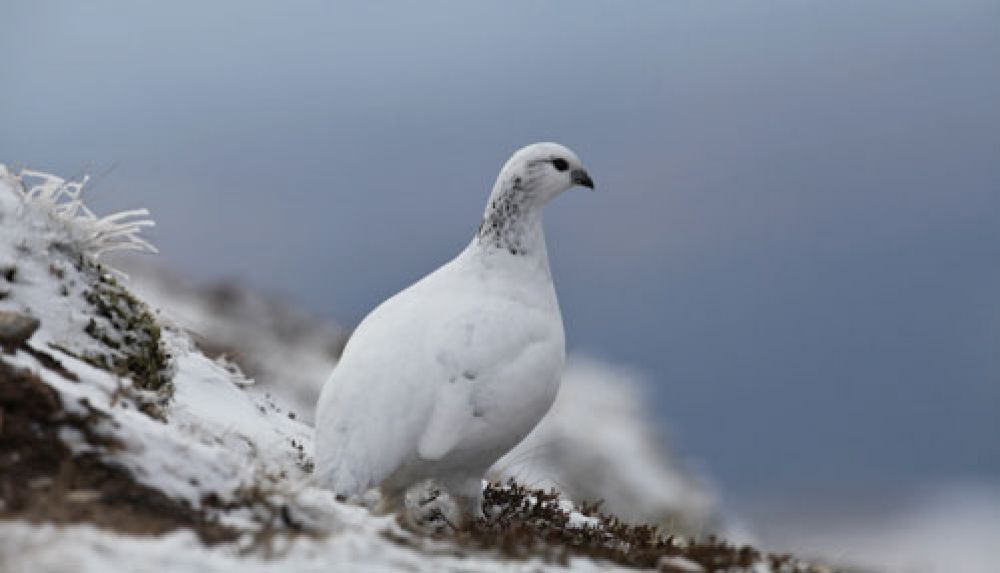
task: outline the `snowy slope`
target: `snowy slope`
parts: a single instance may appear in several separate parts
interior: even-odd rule
[[[469,538],[427,537],[402,529],[392,516],[374,516],[366,509],[341,503],[310,483],[312,429],[229,364],[206,357],[173,318],[133,296],[122,278],[100,263],[98,254],[116,248],[152,250],[137,234],[147,224],[144,210],[99,219],[81,204],[81,186],[51,176],[15,174],[0,166],[0,311],[39,318],[41,327],[25,342],[0,355],[0,410],[5,424],[0,441],[0,571],[227,571],[239,569],[297,571],[406,570],[545,571],[571,565],[574,570],[613,570],[617,566],[574,554],[626,555],[629,562],[659,563],[669,570],[701,570],[700,566],[681,556],[693,544],[648,537],[646,530],[623,529],[615,522],[581,515],[566,502],[551,504],[537,495],[520,498],[521,514],[531,516],[531,527],[513,524],[514,531],[535,531],[554,518],[564,539],[589,539],[587,547],[563,550],[558,560],[542,562],[531,552],[515,552],[520,559],[500,558],[512,550],[508,542],[489,541],[492,534]],[[748,570],[769,571],[759,555],[749,549],[711,547],[694,554],[705,561],[716,553]],[[628,551],[653,539],[655,552],[636,556]],[[614,543],[613,552],[594,553],[595,543]],[[494,524],[484,529],[502,537],[508,525]]]
[[[155,308],[162,309],[192,337],[202,351],[213,356],[224,356],[235,363],[262,388],[286,405],[301,419],[310,423],[320,387],[334,367],[349,334],[346,329],[330,321],[318,319],[284,301],[255,291],[235,281],[222,281],[203,285],[187,280],[147,257],[127,256],[113,259],[129,274],[129,288]]]

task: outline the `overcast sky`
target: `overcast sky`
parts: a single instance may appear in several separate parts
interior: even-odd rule
[[[240,2],[16,2],[5,4],[0,46],[0,161],[67,175],[96,174],[90,200],[101,210],[149,206],[159,223],[153,234],[166,262],[200,278],[238,277],[347,324],[359,320],[374,305],[456,254],[470,239],[498,168],[513,150],[532,141],[557,140],[574,148],[588,166],[600,192],[568,192],[547,209],[547,232],[570,348],[632,366],[649,378],[656,416],[686,454],[701,461],[728,492],[853,489],[1000,477],[1000,3],[995,0],[804,1],[732,1],[418,3]]]

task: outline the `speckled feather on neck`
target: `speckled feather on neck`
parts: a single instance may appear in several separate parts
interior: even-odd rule
[[[534,254],[540,250],[544,253],[544,240],[541,224],[541,208],[531,190],[531,182],[517,176],[499,186],[492,194],[477,232],[475,242],[481,247],[487,250],[505,251],[512,255],[519,256]]]

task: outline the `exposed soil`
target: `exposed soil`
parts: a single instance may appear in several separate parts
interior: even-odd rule
[[[178,528],[191,528],[207,545],[234,540],[241,531],[217,523],[185,502],[171,498],[156,490],[138,483],[126,469],[103,460],[101,454],[122,447],[119,442],[100,430],[102,424],[112,423],[107,416],[83,401],[84,415],[65,410],[57,392],[31,371],[14,367],[0,358],[0,519],[16,519],[39,523],[86,523],[133,535],[159,535]],[[93,451],[74,455],[59,437],[60,431],[74,430],[80,434]]]

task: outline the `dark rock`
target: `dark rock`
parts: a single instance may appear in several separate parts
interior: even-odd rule
[[[33,317],[23,314],[11,311],[0,310],[0,347],[7,351],[12,351],[23,344],[33,335],[40,325],[40,321]]]

